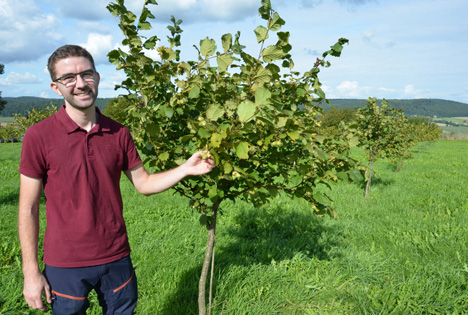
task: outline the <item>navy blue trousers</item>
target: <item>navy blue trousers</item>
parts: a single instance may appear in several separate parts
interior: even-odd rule
[[[88,295],[91,290],[95,290],[99,299],[99,303],[105,315],[116,314],[128,315],[133,314],[136,306],[138,297],[137,288],[137,281],[135,273],[130,257],[128,256],[114,262],[97,266],[77,268],[59,268],[46,265],[44,270],[44,274],[48,281],[51,288],[53,297],[52,310],[54,315],[86,315],[86,311],[89,307]]]

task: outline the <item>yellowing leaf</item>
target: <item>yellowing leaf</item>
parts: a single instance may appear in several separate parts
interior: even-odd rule
[[[236,147],[236,152],[237,156],[241,159],[248,159],[249,145],[247,142],[240,142]]]
[[[226,162],[226,163],[223,164],[224,172],[224,174],[228,174],[232,172],[233,168],[231,164]]]
[[[213,133],[211,137],[211,145],[213,148],[217,148],[220,147],[221,143],[223,139],[223,136],[221,134]]]
[[[200,41],[200,52],[203,57],[207,57],[213,55],[216,49],[216,45],[214,40],[208,38],[204,38],[206,39]]]
[[[299,139],[300,133],[298,131],[295,131],[291,132],[287,132],[287,134],[291,139],[295,141]]]
[[[162,161],[167,161],[169,158],[169,154],[168,152],[164,152],[162,153],[157,157]]]

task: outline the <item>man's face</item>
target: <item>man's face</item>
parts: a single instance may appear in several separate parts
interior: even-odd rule
[[[59,81],[51,83],[51,88],[60,96],[64,97],[66,105],[73,107],[79,110],[83,110],[92,107],[98,95],[98,88],[100,77],[97,71],[93,80],[88,79],[86,80],[80,75],[76,75],[76,82],[67,86]],[[91,62],[87,59],[83,57],[68,57],[70,58],[60,59],[55,65],[56,79],[68,74],[73,74],[80,73],[87,70],[93,69]]]

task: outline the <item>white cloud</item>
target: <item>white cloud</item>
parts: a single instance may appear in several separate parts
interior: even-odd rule
[[[395,89],[386,88],[382,87],[378,88],[379,91],[388,92],[395,92]]]
[[[362,92],[366,92],[370,89],[366,87],[360,87],[357,81],[344,81],[339,85],[337,86],[336,91],[340,96],[341,97],[346,97],[357,98],[362,96]]]
[[[257,15],[257,10],[260,5],[259,0],[225,0],[221,1],[217,0],[158,0],[158,7],[148,6],[158,20],[169,21],[171,14],[178,19],[182,19],[185,23],[202,22],[231,21],[243,20],[248,17]],[[129,7],[135,7],[136,12],[140,12],[142,6],[136,6],[140,1],[135,0],[129,3]]]
[[[103,0],[87,0],[73,1],[51,0],[51,2],[55,4],[56,9],[59,15],[64,18],[71,19],[90,21],[94,21],[110,17],[110,13],[106,8],[107,4],[111,1]]]
[[[105,35],[94,33],[90,33],[87,39],[87,43],[81,44],[85,49],[89,51],[95,60],[96,64],[104,63],[108,62],[107,53],[111,50],[113,46],[112,42],[113,40],[112,35]]]
[[[43,81],[42,79],[28,72],[22,74],[14,72],[10,72],[6,78],[0,78],[0,85],[9,86],[9,85],[18,84],[31,84],[42,83]]]
[[[39,97],[44,98],[49,98],[49,94],[45,92],[41,92]]]
[[[34,60],[49,52],[50,48],[56,46],[58,42],[62,37],[59,33],[60,21],[52,14],[46,14],[38,8],[33,0],[16,1],[0,0],[0,37],[3,43],[0,47],[0,60],[5,63],[17,61],[25,61]]]

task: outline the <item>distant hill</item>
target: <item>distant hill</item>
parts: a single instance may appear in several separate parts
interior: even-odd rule
[[[459,102],[437,99],[410,99],[406,100],[396,99],[394,100],[389,100],[390,107],[403,109],[406,116],[411,116],[416,115],[420,116],[455,117],[468,117],[468,104]],[[49,99],[36,97],[17,97],[15,98],[7,97],[2,98],[7,101],[5,108],[0,114],[0,116],[7,117],[13,116],[13,113],[20,113],[24,115],[32,108],[44,108],[52,102],[55,106],[59,107],[64,103],[62,99],[54,98]],[[330,99],[330,101],[335,108],[348,108],[353,109],[365,106],[367,101],[364,99]],[[112,98],[98,98],[96,104],[98,108],[103,109]],[[326,110],[330,109],[330,105],[324,103],[320,105]]]
[[[409,99],[405,100],[399,99],[395,99],[391,100],[386,100],[389,102],[389,106],[393,108],[403,109],[406,116],[411,116],[416,115],[420,116],[455,117],[468,117],[468,104],[459,102],[439,99]],[[368,100],[360,99],[331,99],[330,102],[336,108],[346,108],[353,109],[365,106]],[[327,103],[322,106],[326,110],[331,109]]]
[[[64,104],[63,99],[55,98],[25,97],[16,97],[15,98],[9,97],[3,97],[1,98],[7,101],[4,109],[0,112],[0,116],[7,117],[12,117],[14,113],[19,113],[23,115],[26,115],[28,111],[33,108],[37,108],[41,109],[44,108],[51,103],[55,106],[59,107]],[[96,106],[102,110],[106,105],[112,98],[98,98],[96,101]]]

